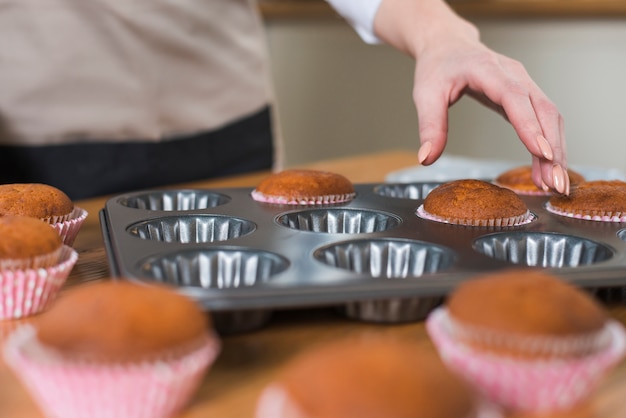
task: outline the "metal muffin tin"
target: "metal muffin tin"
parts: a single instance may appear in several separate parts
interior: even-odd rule
[[[292,206],[255,202],[250,195],[252,188],[188,189],[147,190],[124,194],[109,199],[99,215],[112,274],[131,279],[163,282],[175,286],[211,312],[221,332],[248,331],[264,325],[275,309],[335,306],[348,317],[375,322],[399,322],[423,319],[459,283],[480,274],[510,267],[542,267],[573,283],[592,289],[623,287],[626,283],[626,224],[571,219],[545,211],[546,196],[521,196],[536,218],[530,223],[515,227],[477,227],[453,225],[422,219],[415,214],[427,194],[441,183],[422,182],[403,184],[356,184],[356,198],[349,203],[319,206]]]

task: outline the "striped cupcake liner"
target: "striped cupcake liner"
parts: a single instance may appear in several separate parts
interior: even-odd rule
[[[420,205],[416,211],[416,215],[424,219],[444,223],[456,225],[484,227],[507,227],[524,225],[530,223],[536,219],[535,215],[529,211],[521,215],[507,218],[487,219],[454,218],[446,218],[431,214],[425,210],[423,205]]]
[[[343,203],[353,200],[357,193],[338,194],[318,196],[289,197],[270,195],[253,190],[251,193],[252,198],[256,201],[264,203],[292,205],[319,205]]]
[[[591,213],[574,212],[564,211],[554,207],[548,201],[545,206],[546,210],[557,215],[578,219],[595,221],[608,222],[612,222],[617,223],[626,222],[626,213],[622,212],[611,212],[595,211]]]
[[[58,292],[65,282],[78,258],[78,252],[66,245],[62,246],[57,264],[46,268],[29,268],[0,271],[0,320],[11,319],[17,319],[36,314],[46,309],[53,300]]]
[[[22,381],[46,416],[52,418],[164,418],[171,417],[184,408],[196,391],[207,370],[217,356],[220,346],[219,341],[208,336],[200,347],[181,357],[130,363],[99,363],[64,360],[37,342],[35,328],[26,325],[16,330],[8,339],[5,345],[4,356],[7,363]]]
[[[426,320],[426,328],[442,358],[450,368],[464,377],[481,391],[487,399],[508,409],[533,412],[565,410],[585,399],[597,386],[606,373],[622,359],[626,353],[626,332],[619,322],[612,320],[607,324],[607,331],[610,335],[610,345],[592,354],[580,357],[566,357],[559,359],[525,359],[502,356],[492,353],[482,352],[461,343],[454,336],[445,306],[433,311]]]
[[[64,244],[72,246],[81,227],[88,215],[87,211],[79,207],[75,207],[72,213],[67,218],[55,220],[51,219],[47,220],[59,234],[62,239]]]

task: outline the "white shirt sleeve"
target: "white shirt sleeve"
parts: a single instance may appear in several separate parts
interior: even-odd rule
[[[364,42],[372,44],[381,42],[379,38],[375,35],[373,26],[374,18],[382,0],[326,0],[338,13],[346,19],[359,35]]]

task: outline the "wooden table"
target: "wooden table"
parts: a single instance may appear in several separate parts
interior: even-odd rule
[[[298,353],[310,346],[357,333],[386,333],[417,341],[421,344],[430,345],[422,322],[397,325],[379,325],[358,322],[346,319],[325,308],[299,311],[280,311],[275,313],[270,323],[260,330],[249,333],[222,337],[222,349],[219,357],[206,376],[195,397],[179,418],[239,418],[252,417],[257,396],[284,363]],[[89,216],[74,244],[79,253],[79,259],[67,283],[66,288],[79,285],[87,281],[105,279],[109,273],[99,225],[98,212],[103,207],[107,197],[78,201],[77,205],[88,210]],[[375,182],[382,181],[388,172],[417,164],[416,151],[392,151],[383,153],[331,160],[308,165],[308,168],[327,170],[343,174],[356,183]],[[626,361],[610,374],[596,395],[581,408],[595,411],[595,418],[626,418]],[[43,418],[26,392],[4,363],[0,362],[0,417]],[[261,172],[252,174],[188,184],[183,186],[198,187],[226,187],[253,186],[270,173]],[[626,324],[626,306],[609,306],[613,316]]]

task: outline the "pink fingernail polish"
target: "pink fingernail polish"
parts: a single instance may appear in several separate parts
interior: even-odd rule
[[[564,171],[559,164],[553,164],[553,177],[554,187],[557,192],[564,194],[566,190],[566,183]]]
[[[538,135],[537,138],[537,142],[541,152],[545,159],[550,160],[554,159],[553,158],[553,153],[550,145],[543,135]]]
[[[418,151],[418,162],[421,164],[427,159],[431,152],[432,148],[432,143],[428,141],[423,143],[420,147]]]

